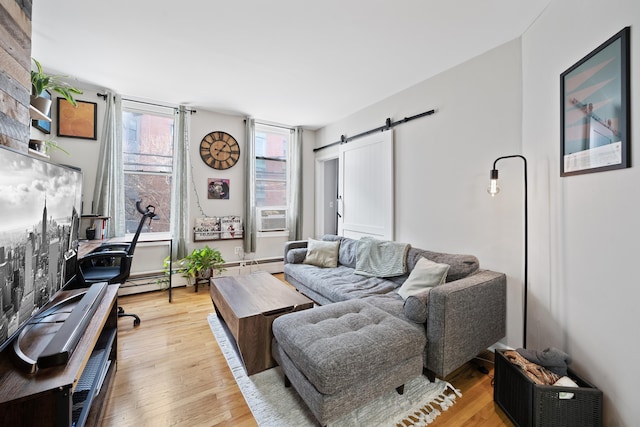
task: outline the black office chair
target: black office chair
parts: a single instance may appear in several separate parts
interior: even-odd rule
[[[136,201],[136,208],[142,215],[141,219],[135,234],[131,242],[115,243],[106,243],[101,245],[85,256],[78,261],[78,273],[79,279],[83,286],[88,286],[94,283],[101,282],[107,282],[110,284],[123,283],[129,278],[131,266],[136,245],[140,234],[144,224],[147,219],[150,221],[157,217],[154,206],[149,205],[143,210],[141,206],[141,201]],[[118,317],[129,316],[134,318],[134,326],[138,326],[141,322],[139,317],[135,314],[125,313],[123,307],[118,307]]]

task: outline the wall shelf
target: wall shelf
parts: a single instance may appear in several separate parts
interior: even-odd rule
[[[37,109],[31,105],[29,106],[30,116],[30,117],[35,120],[43,120],[49,122],[53,121],[48,116]]]
[[[49,159],[50,157],[50,156],[46,154],[36,150],[29,148],[28,151],[29,154],[33,156],[40,157],[45,159]]]

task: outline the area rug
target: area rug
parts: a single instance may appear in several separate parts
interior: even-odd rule
[[[318,426],[317,421],[293,387],[285,388],[281,368],[277,367],[249,376],[247,376],[232,335],[224,323],[220,321],[216,315],[212,313],[207,318],[215,338],[258,425],[262,427],[289,427]],[[348,414],[336,422],[328,424],[332,427],[356,427],[389,426],[408,427],[428,425],[445,410],[452,406],[461,393],[449,383],[437,379],[432,384],[424,375],[406,384],[403,396],[393,391]]]

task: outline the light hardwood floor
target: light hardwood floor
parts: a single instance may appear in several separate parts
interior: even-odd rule
[[[208,287],[204,285],[197,294],[192,287],[173,289],[173,302],[169,304],[167,292],[157,292],[120,297],[118,303],[128,311],[137,314],[142,318],[141,326],[134,328],[132,319],[127,317],[119,319],[117,372],[102,422],[102,427],[145,426],[231,426],[248,427],[257,425],[209,328],[207,317],[213,310]],[[507,417],[494,403],[492,386],[493,366],[488,363],[480,362],[489,369],[489,375],[481,374],[471,362],[445,378],[463,392],[463,397],[450,409],[442,414],[431,426],[513,426]]]

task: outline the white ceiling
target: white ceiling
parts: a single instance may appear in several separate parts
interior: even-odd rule
[[[32,55],[49,71],[70,76],[106,89],[111,89],[127,97],[173,104],[183,104],[214,111],[252,116],[262,120],[314,128],[333,122],[523,34],[551,0],[316,0],[224,0],[33,0]]]

